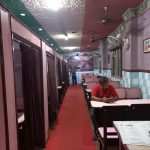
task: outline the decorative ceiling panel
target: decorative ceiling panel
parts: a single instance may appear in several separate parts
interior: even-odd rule
[[[129,8],[133,8],[138,6],[144,1],[142,0],[124,0],[126,1],[120,0],[86,0],[85,9],[84,23],[83,26],[81,45],[81,50],[86,50],[84,49],[88,46],[86,45],[90,45],[91,49],[95,49],[99,44],[98,40],[97,42],[90,43],[90,39],[93,37],[97,39],[99,38],[99,39],[107,37],[110,33],[112,33],[115,28],[122,22],[122,16],[125,11]],[[102,18],[105,17],[106,15],[109,19],[109,22],[105,24],[102,24]],[[104,7],[107,6],[107,10],[105,13]]]
[[[42,32],[37,29],[42,28],[41,23],[40,25],[40,21],[39,23],[28,10],[25,6],[21,1],[22,0],[0,0],[0,4],[2,5],[9,10],[12,15],[14,16],[20,21],[24,24],[30,29],[39,37],[45,41],[50,47],[53,42],[53,46],[52,47],[54,51],[55,49],[58,53],[62,53],[62,50],[60,49],[58,45],[52,38],[45,30],[42,30]],[[25,16],[24,17],[19,14],[24,13],[27,15]],[[47,40],[48,38],[48,42]]]
[[[56,0],[0,0],[0,4],[2,4],[9,9],[12,14],[18,19],[26,25],[40,37],[46,41],[50,46],[53,42],[53,49],[62,51],[59,48],[59,46],[65,49],[70,48],[69,47],[84,51],[84,50],[88,51],[97,49],[99,44],[99,40],[106,37],[114,31],[122,21],[122,16],[125,11],[129,8],[135,8],[141,4],[144,0],[125,0],[127,1],[119,0],[60,0],[61,8],[57,11],[53,11],[48,8],[46,2],[56,2]],[[102,18],[107,16],[108,22],[102,24]],[[67,34],[70,38],[67,42],[64,38]],[[99,39],[92,43],[90,41],[91,38]],[[26,16],[24,17],[20,16],[21,12],[25,12]],[[39,28],[43,28],[42,32],[37,29]],[[107,5],[107,11],[103,8]]]
[[[82,27],[84,18],[84,14],[85,0],[61,0],[61,6],[64,6],[57,11],[55,11],[48,9],[46,5],[44,0],[22,0],[22,1],[26,6],[29,10],[34,16],[41,24],[44,28],[54,40],[56,40],[60,47],[65,47],[69,46],[76,47],[80,48],[80,43],[82,35]],[[69,40],[67,41],[63,38],[59,38],[59,35],[63,36],[64,35],[69,35]]]

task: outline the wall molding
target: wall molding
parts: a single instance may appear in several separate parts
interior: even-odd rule
[[[110,68],[102,68],[102,70],[113,70]]]
[[[138,69],[122,69],[122,71],[131,72],[139,72],[150,73],[150,70]]]
[[[138,7],[134,8],[130,8],[125,11],[125,12],[122,16],[124,21],[109,35],[114,36],[115,36],[119,33],[121,33],[125,30],[125,26],[126,22],[133,18],[137,17],[141,15],[147,11],[149,8],[150,10],[150,1],[148,0],[144,0]]]
[[[147,11],[150,7],[150,6],[149,2],[150,4],[149,0],[145,0],[136,8],[131,8],[127,9],[127,10],[122,16],[124,20],[124,21],[128,21],[130,19],[134,17],[136,17],[144,13],[146,12],[144,11]]]

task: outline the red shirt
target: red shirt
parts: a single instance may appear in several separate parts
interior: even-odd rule
[[[112,97],[118,96],[118,95],[114,87],[110,85],[108,85],[108,88],[104,91],[100,85],[96,85],[92,90],[92,94],[91,92],[92,96],[94,96],[100,98],[104,97],[109,98],[112,96],[114,96]]]

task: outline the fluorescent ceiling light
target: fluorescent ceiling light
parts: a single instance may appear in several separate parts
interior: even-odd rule
[[[41,31],[44,29],[40,28],[37,30]]]
[[[68,38],[71,39],[81,39],[81,34],[77,34],[67,33]],[[52,36],[54,37],[52,38],[57,39],[65,39],[65,35],[63,34],[57,34]]]
[[[46,6],[46,7],[51,9],[55,11],[59,10],[62,6],[61,1],[62,0],[45,0]]]
[[[73,47],[62,47],[62,49],[67,50],[72,50],[79,49],[79,47],[75,47],[71,46]]]

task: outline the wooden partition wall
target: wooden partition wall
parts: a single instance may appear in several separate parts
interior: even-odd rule
[[[5,133],[6,129],[6,121],[4,121],[5,119],[6,113],[5,115],[4,109],[5,111],[4,105],[3,88],[4,83],[1,82],[5,80],[4,79],[3,77],[4,77],[2,72],[3,68],[2,61],[3,56],[2,45],[2,38],[1,40],[2,36],[1,23],[0,24],[0,137],[2,137],[4,138],[1,138],[0,143],[0,149],[5,150],[6,150],[6,146],[8,143],[6,145],[6,131]]]
[[[4,104],[5,116],[3,116],[5,121],[5,130],[3,130],[3,133],[5,133],[4,137],[3,136],[0,138],[4,138],[1,142],[4,142],[3,144],[2,145],[5,147],[2,149],[11,150],[18,150],[17,134],[16,119],[16,111],[15,94],[14,77],[13,68],[12,45],[11,23],[11,18],[10,14],[7,10],[0,6],[0,23],[1,29],[0,27],[1,35],[1,45],[0,50],[2,53],[1,61],[3,78],[3,98],[3,102],[5,102]],[[5,136],[6,134],[6,145],[4,146],[5,142]]]
[[[35,63],[40,64],[41,68],[37,67],[33,67],[32,64],[29,65],[31,70],[29,70],[38,73],[31,67],[41,70],[41,75],[39,72],[36,76],[35,80],[42,81],[41,83],[36,84],[37,90],[32,92],[39,93],[38,95],[34,94],[34,98],[38,101],[42,100],[43,101],[39,107],[38,105],[38,109],[44,109],[41,111],[37,111],[37,108],[34,108],[37,113],[37,116],[41,116],[41,122],[36,126],[45,126],[43,127],[38,127],[39,132],[34,138],[35,143],[33,144],[39,147],[45,147],[45,144],[48,138],[48,102],[47,87],[46,64],[46,55],[47,47],[52,50],[49,52],[54,54],[54,55],[56,62],[55,66],[57,66],[55,72],[56,77],[59,81],[59,85],[63,84],[62,83],[62,57],[55,53],[51,52],[54,51],[48,46],[46,46],[45,42],[34,34],[31,30],[27,28],[20,22],[10,14],[8,10],[0,6],[0,36],[1,34],[0,49],[0,89],[1,96],[0,99],[0,119],[4,119],[6,121],[2,122],[0,120],[0,136],[4,138],[0,140],[0,149],[5,150],[19,150],[18,145],[17,123],[18,121],[17,116],[18,106],[21,106],[19,111],[26,109],[28,100],[27,100],[30,96],[30,91],[26,91],[31,81],[27,81],[23,75],[27,75],[25,71],[22,75],[15,79],[14,75],[18,74],[20,70],[15,74],[13,70],[18,69],[14,64],[13,57],[13,37],[14,35],[20,38],[25,40],[29,44],[34,45],[40,49],[40,61]],[[30,118],[32,120],[35,114],[30,115],[25,112],[26,117],[25,119],[26,121]],[[28,108],[31,110],[32,107],[36,102],[32,101],[34,104],[29,104]],[[19,105],[17,97],[21,98]],[[32,90],[36,89],[31,87],[28,90]],[[24,88],[21,91],[21,85]],[[56,97],[57,99],[57,93],[55,90]],[[56,60],[56,54],[58,58]],[[15,89],[17,84],[17,90]],[[29,95],[26,97],[25,99],[25,95]],[[42,140],[37,139],[41,138]],[[23,83],[22,85],[19,83]],[[40,93],[41,91],[44,93]],[[19,81],[18,83],[17,78]],[[34,124],[36,123],[31,122]]]

